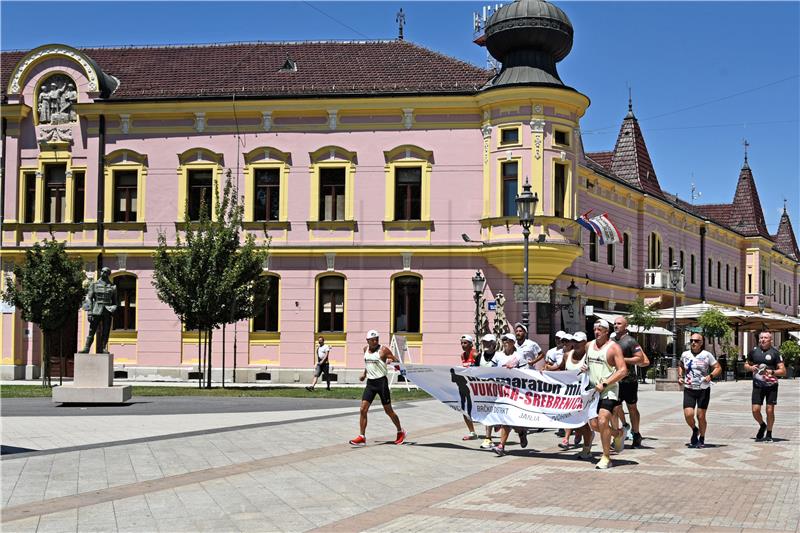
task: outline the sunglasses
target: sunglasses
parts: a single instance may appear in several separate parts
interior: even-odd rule
[[[702,339],[690,339],[690,343],[698,343],[702,342]]]

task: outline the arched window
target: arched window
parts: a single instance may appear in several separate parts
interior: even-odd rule
[[[125,274],[114,277],[113,281],[117,288],[117,292],[118,306],[113,315],[112,329],[116,331],[132,331],[136,330],[136,279],[135,275]]]
[[[328,275],[318,279],[317,322],[317,331],[322,332],[344,332],[344,278],[337,275]]]
[[[661,268],[661,238],[655,233],[651,233],[649,237],[648,248],[648,268],[651,269]]]
[[[392,332],[416,333],[420,333],[421,319],[421,281],[420,277],[407,275],[395,277],[392,281],[393,301],[393,319]]]
[[[630,269],[630,236],[626,232],[623,236],[623,269]]]
[[[279,289],[280,279],[278,276],[268,275],[268,282],[267,289],[252,321],[252,328],[253,332],[278,332],[279,319]]]

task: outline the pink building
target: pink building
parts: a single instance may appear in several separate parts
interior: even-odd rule
[[[578,329],[584,325],[584,304],[621,311],[638,295],[670,307],[673,295],[664,282],[665,270],[674,259],[685,268],[687,284],[680,301],[756,306],[761,293],[772,310],[797,316],[799,250],[787,214],[776,236],[767,233],[751,169],[745,160],[730,206],[691,206],[661,190],[633,110],[628,110],[614,151],[584,154],[579,125],[590,99],[561,81],[555,65],[571,51],[573,28],[563,11],[541,0],[518,0],[498,10],[490,19],[483,42],[504,67],[495,74],[404,41],[281,43],[181,47],[76,49],[66,45],[46,45],[27,52],[2,52],[2,269],[8,273],[29,246],[53,233],[95,275],[101,265],[110,266],[121,297],[110,344],[118,367],[124,365],[130,377],[186,377],[197,364],[197,335],[186,331],[152,288],[152,255],[160,231],[173,243],[175,234],[198,215],[200,197],[221,186],[229,170],[245,200],[246,230],[270,250],[264,274],[274,277],[271,297],[258,317],[226,328],[227,368],[236,343],[238,380],[251,381],[266,368],[274,381],[297,381],[312,364],[315,338],[326,336],[340,380],[349,380],[361,366],[365,331],[376,328],[386,343],[394,333],[406,336],[414,361],[447,364],[457,354],[459,335],[473,330],[476,310],[471,279],[477,269],[487,278],[486,300],[493,301],[503,291],[508,319],[515,323],[522,313],[523,245],[514,199],[527,179],[539,198],[530,247],[531,336],[545,346],[555,328]],[[3,377],[35,377],[43,354],[40,332],[5,305],[0,326]],[[599,247],[573,220],[589,209],[609,213],[625,236],[625,244]],[[74,348],[85,337],[86,321],[80,312],[65,331]],[[222,340],[216,335],[214,368],[221,367]],[[573,279],[581,296],[571,303],[565,296]]]

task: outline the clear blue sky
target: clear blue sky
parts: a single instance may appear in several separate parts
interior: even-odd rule
[[[750,142],[749,156],[770,232],[775,232],[785,197],[795,229],[800,234],[800,2],[554,2],[568,14],[576,31],[572,53],[558,66],[563,81],[590,97],[592,104],[582,122],[586,151],[612,150],[627,104],[627,85],[632,85],[635,115],[639,118],[662,188],[688,200],[692,180],[703,194],[698,203],[731,202],[743,157],[742,138]],[[265,40],[386,39],[397,37],[396,13],[401,6],[406,14],[405,39],[478,65],[485,65],[485,50],[473,44],[472,12],[481,9],[481,2],[253,2],[231,3],[203,2],[2,2],[2,50],[27,49],[54,41],[80,47],[107,45],[201,43]]]

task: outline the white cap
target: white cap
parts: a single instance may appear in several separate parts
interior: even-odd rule
[[[474,345],[474,339],[471,335],[467,334],[463,335],[462,335],[460,339],[462,341],[466,341]]]
[[[568,333],[564,333],[562,340],[566,342],[569,341],[569,342],[574,341],[574,336]]]
[[[594,324],[595,326],[599,326],[606,329],[606,330],[610,329],[610,327],[609,322],[603,319],[598,319]]]
[[[374,330],[369,330],[366,335],[366,339],[368,340],[374,338],[379,338],[379,334],[378,331],[373,329]]]
[[[562,330],[558,330],[560,331],[556,332],[555,337],[559,339],[563,339],[568,334]]]
[[[482,343],[483,342],[496,342],[497,340],[496,336],[493,334],[490,333],[485,335],[481,338]]]
[[[513,334],[509,333],[506,333],[502,335],[501,339],[504,341],[511,341],[516,343],[516,338]]]
[[[528,328],[520,322],[516,322],[514,326],[514,329],[518,328],[518,327],[523,329],[527,335],[528,329]]]
[[[580,331],[573,334],[573,339],[577,342],[586,342],[587,340],[587,336],[585,332],[581,331]]]

